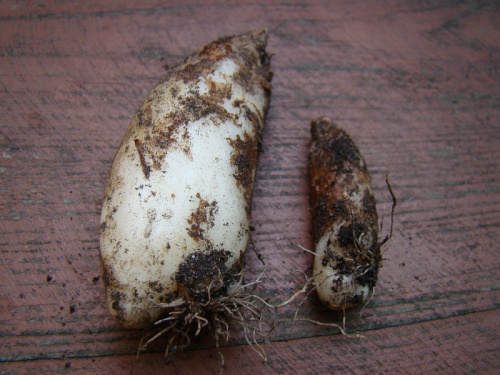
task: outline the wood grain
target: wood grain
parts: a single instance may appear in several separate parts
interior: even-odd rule
[[[101,197],[113,157],[135,109],[168,66],[180,61],[184,55],[219,36],[264,26],[270,29],[269,49],[273,54],[274,86],[255,189],[252,220],[254,241],[268,264],[259,293],[275,303],[286,299],[303,285],[305,275],[311,274],[312,256],[297,245],[312,248],[306,163],[310,120],[324,114],[332,118],[355,139],[372,173],[380,217],[388,230],[391,200],[384,181],[387,170],[399,202],[395,218],[394,237],[385,249],[385,260],[373,300],[363,310],[346,313],[347,331],[358,331],[366,338],[349,341],[334,329],[292,320],[297,304],[267,313],[276,323],[265,344],[269,363],[264,365],[237,330],[223,352],[228,374],[292,373],[496,373],[500,364],[499,336],[500,152],[500,12],[495,1],[328,1],[294,2],[200,1],[176,2],[144,1],[139,4],[118,0],[107,2],[87,1],[2,2],[0,9],[0,261],[0,372],[8,374],[51,373],[155,373],[159,372],[216,373],[221,363],[210,339],[204,335],[184,354],[176,355],[175,366],[164,362],[161,341],[136,362],[135,353],[141,332],[123,330],[113,322],[107,311],[98,260],[98,227]],[[343,315],[327,311],[312,294],[305,299],[298,316],[341,324]],[[247,252],[247,280],[255,279],[263,269],[252,251]]]

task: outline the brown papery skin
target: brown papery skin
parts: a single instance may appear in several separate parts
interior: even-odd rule
[[[318,294],[323,303],[335,310],[358,306],[366,301],[372,295],[381,261],[380,244],[378,238],[378,219],[375,200],[372,190],[371,179],[364,160],[355,144],[346,132],[338,127],[325,116],[312,122],[311,127],[312,142],[309,155],[309,163],[311,194],[310,198],[316,254],[314,272],[316,279]]]

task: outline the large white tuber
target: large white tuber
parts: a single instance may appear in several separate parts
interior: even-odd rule
[[[270,59],[266,53],[267,30],[259,30],[240,35],[220,38],[187,57],[181,64],[169,70],[154,89],[148,95],[135,115],[119,147],[104,195],[100,227],[101,261],[109,308],[116,321],[127,328],[143,328],[160,321],[168,323],[164,331],[185,329],[181,336],[189,333],[183,325],[191,323],[199,334],[200,327],[211,324],[216,331],[223,329],[231,317],[229,312],[217,312],[217,300],[227,301],[240,281],[242,258],[248,243],[252,192],[260,148],[260,141],[269,104],[271,85]]]

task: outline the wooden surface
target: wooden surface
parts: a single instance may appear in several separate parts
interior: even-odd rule
[[[340,335],[337,330],[304,322],[290,323],[296,304],[267,314],[277,322],[264,345],[269,360],[265,365],[237,331],[222,351],[228,374],[305,374],[498,373],[500,369],[499,315],[500,175],[500,12],[496,1],[262,1],[123,1],[3,1],[0,9],[0,374],[93,373],[100,374],[217,373],[221,362],[211,340],[204,336],[172,363],[165,363],[161,341],[136,361],[135,354],[141,332],[123,330],[113,322],[107,311],[98,260],[98,227],[101,196],[114,154],[136,108],[164,71],[163,65],[179,62],[183,56],[219,36],[243,32],[256,27],[270,28],[269,51],[273,53],[274,86],[255,190],[253,212],[254,239],[268,265],[259,293],[277,303],[287,298],[305,282],[300,272],[311,273],[312,256],[298,247],[312,248],[306,165],[310,119],[327,114],[348,131],[359,146],[372,173],[379,210],[387,231],[391,200],[383,180],[387,170],[399,202],[395,218],[394,237],[388,245],[375,296],[364,310],[346,313],[347,331],[359,331],[365,339],[353,340]],[[343,316],[327,311],[312,294],[299,312],[300,317],[340,323]],[[247,254],[247,281],[256,278],[263,268],[250,250]]]

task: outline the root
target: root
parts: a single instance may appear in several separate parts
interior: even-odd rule
[[[366,301],[362,307],[359,312],[360,318],[363,313],[363,312],[366,307],[371,301],[375,293],[375,287],[374,287],[370,290],[370,294],[369,297]]]
[[[365,337],[357,332],[351,333],[347,333],[345,329],[345,312],[344,310],[343,324],[341,327],[339,324],[333,323],[324,323],[316,320],[305,318],[298,318],[293,320],[296,321],[305,321],[310,322],[316,325],[338,328],[342,335],[346,336],[347,338],[354,339],[360,339]]]
[[[316,325],[337,328],[342,335],[348,338],[353,339],[360,339],[365,337],[357,332],[352,333],[348,333],[346,329],[346,319],[345,308],[343,311],[343,317],[342,326],[336,323],[327,323],[312,319],[299,317],[299,311],[303,303],[307,300],[307,296],[311,293],[316,289],[317,285],[315,285],[307,292],[306,296],[301,300],[296,309],[292,321],[295,322],[303,321],[312,323]],[[276,307],[281,307],[291,303],[292,299],[290,299],[282,303]],[[296,293],[296,295],[304,290],[304,288],[308,286],[308,284],[305,284],[302,290]]]
[[[168,303],[160,303],[156,305],[164,310],[163,318],[159,319],[141,339],[137,351],[137,359],[154,341],[163,336],[167,336],[167,344],[165,350],[165,357],[169,360],[173,360],[173,354],[186,348],[190,345],[192,338],[199,336],[207,327],[215,342],[215,346],[221,359],[221,372],[225,364],[223,353],[220,350],[220,346],[227,343],[230,337],[230,325],[238,325],[243,332],[245,340],[250,346],[263,360],[268,361],[264,348],[259,344],[259,340],[268,334],[274,326],[264,318],[263,309],[274,307],[262,298],[253,293],[255,289],[260,282],[267,268],[264,269],[255,281],[245,284],[243,282],[243,270],[239,275],[239,280],[236,286],[225,296],[213,298],[212,293],[217,290],[223,281],[221,274],[207,289],[207,298],[206,302],[187,300],[180,298]],[[260,262],[264,262],[257,252]]]
[[[393,232],[394,217],[395,211],[397,204],[397,199],[389,180],[389,176],[387,172],[386,174],[386,184],[392,199],[391,218],[390,223],[390,227],[389,232],[386,236],[379,244],[380,248],[384,245],[392,238]],[[382,220],[381,222],[380,231],[382,231]]]
[[[302,288],[296,292],[287,300],[273,307],[276,309],[289,305],[303,293],[304,297],[300,301],[296,307],[292,322],[303,321],[312,323],[317,325],[337,328],[343,336],[353,339],[360,339],[365,337],[357,332],[352,333],[348,333],[346,329],[346,320],[345,307],[343,310],[343,317],[342,326],[338,324],[321,322],[313,319],[299,317],[299,312],[302,305],[308,298],[311,293],[323,283],[328,281],[331,278],[327,278],[318,284],[314,282],[315,278],[319,275],[319,273],[307,278],[304,273],[305,281]],[[363,305],[361,312],[371,300],[372,294],[367,302]],[[303,249],[309,252],[311,251],[298,245]]]
[[[274,306],[274,308],[278,308],[289,305],[291,303],[299,296],[302,294],[305,294],[313,283],[314,276],[310,278],[305,277],[305,274],[303,274],[306,280],[306,281],[301,289],[295,293],[287,300],[279,304]],[[307,295],[308,295],[316,288],[314,288],[308,292]],[[305,300],[304,298],[299,305],[299,308]]]

